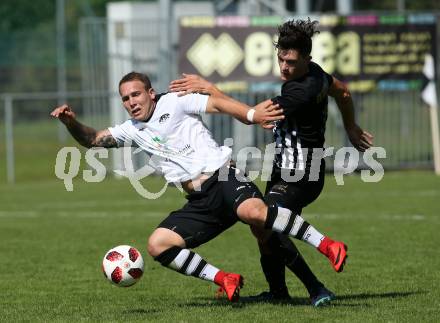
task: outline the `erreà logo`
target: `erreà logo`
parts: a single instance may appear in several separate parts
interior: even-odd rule
[[[217,39],[208,33],[204,33],[198,38],[187,52],[186,56],[189,61],[198,71],[201,74],[206,77],[211,75],[215,70],[221,77],[226,77],[233,72],[236,67],[240,64],[244,57],[244,53],[239,44],[227,33],[222,33]]]
[[[159,122],[159,123],[163,123],[164,122],[168,119],[169,119],[170,116],[169,113],[165,113],[167,114],[164,114],[160,117]]]

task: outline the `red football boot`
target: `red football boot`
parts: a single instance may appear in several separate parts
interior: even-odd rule
[[[244,278],[240,274],[232,273],[227,273],[219,272],[215,280],[216,284],[220,286],[216,293],[217,297],[221,296],[225,291],[228,298],[231,302],[235,302],[239,300],[240,287],[242,289]]]
[[[348,247],[342,242],[334,241],[327,237],[325,237],[319,246],[318,250],[327,257],[330,261],[333,267],[336,272],[342,272],[347,258],[348,257],[347,253]]]

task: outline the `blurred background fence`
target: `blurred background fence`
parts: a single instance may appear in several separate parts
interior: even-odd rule
[[[57,104],[58,93],[25,94],[5,94],[0,96],[4,111],[1,120],[0,130],[4,135],[4,144],[0,145],[1,171],[9,182],[53,178],[56,154],[63,146],[77,146],[60,123],[50,118],[49,114]],[[357,118],[361,124],[375,135],[375,146],[385,147],[388,158],[379,160],[386,169],[419,168],[432,168],[432,150],[428,109],[421,107],[419,92],[379,92],[359,95],[355,97]],[[69,104],[75,109],[77,116],[81,121],[98,129],[104,128],[111,124],[109,112],[109,102],[111,97],[119,98],[117,93],[93,92],[66,93]],[[334,102],[330,102],[325,146],[338,148],[349,145],[342,123],[340,115]],[[237,122],[230,116],[208,116],[206,121],[216,140],[221,143],[227,138],[237,138],[234,128]],[[246,135],[250,146],[257,147],[264,153],[265,146],[272,141],[272,132],[256,127],[249,127]],[[274,96],[275,93],[261,93],[255,94],[231,93],[234,97],[251,105]],[[332,157],[326,168],[333,169]],[[111,164],[108,160],[102,162],[111,168]]]

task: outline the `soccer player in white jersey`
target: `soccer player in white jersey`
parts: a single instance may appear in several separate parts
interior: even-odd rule
[[[71,134],[84,147],[101,147],[112,148],[120,147],[127,143],[140,148],[153,159],[155,168],[162,173],[168,182],[179,183],[187,193],[188,202],[180,209],[172,212],[159,225],[149,238],[148,245],[148,253],[164,266],[184,274],[215,282],[225,291],[230,301],[237,301],[244,278],[239,274],[225,272],[210,264],[191,249],[209,241],[234,224],[239,220],[250,225],[265,228],[297,238],[317,248],[326,237],[309,224],[301,217],[284,208],[265,204],[261,193],[256,186],[245,177],[243,173],[230,164],[231,148],[218,146],[203,124],[199,115],[203,113],[228,113],[244,123],[258,123],[265,127],[271,127],[270,122],[282,119],[282,111],[268,100],[251,109],[246,105],[231,99],[195,94],[180,96],[174,93],[156,94],[146,74],[131,72],[123,77],[118,86],[124,107],[131,118],[122,124],[99,131],[84,125],[77,121],[74,111],[67,105],[59,106],[52,111],[51,115],[63,122]],[[335,254],[326,254],[330,261],[334,262]]]

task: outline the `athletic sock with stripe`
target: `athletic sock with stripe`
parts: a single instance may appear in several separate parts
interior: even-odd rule
[[[201,256],[194,252],[188,249],[185,249],[175,246],[171,248],[166,250],[156,257],[154,259],[159,262],[164,266],[185,275],[197,277],[201,279],[214,282],[215,277],[220,270],[205,261]]]
[[[303,241],[317,248],[318,248],[325,236],[323,235],[299,215],[295,215],[288,209],[273,205],[269,205],[265,224],[265,228],[281,233],[285,235],[289,235],[295,238]]]

